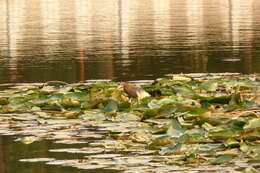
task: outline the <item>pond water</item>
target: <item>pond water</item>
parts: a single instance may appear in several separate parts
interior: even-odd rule
[[[1,0],[0,5],[0,83],[15,82],[40,82],[52,80],[60,80],[70,82],[74,82],[90,79],[134,80],[139,79],[154,79],[170,73],[213,72],[232,72],[251,73],[260,72],[260,0],[209,0],[89,0]]]
[[[43,162],[31,163],[24,162],[20,162],[19,159],[36,157],[41,158],[45,157],[46,158],[50,157],[60,159],[82,159],[84,155],[80,154],[76,154],[56,153],[54,154],[48,151],[49,149],[60,148],[64,148],[67,146],[60,144],[56,144],[50,141],[46,141],[36,142],[30,145],[26,145],[20,142],[14,142],[15,137],[9,136],[0,136],[0,172],[3,173],[36,173],[34,172],[43,173],[71,173],[75,172],[80,173],[115,173],[120,172],[115,170],[98,169],[86,170],[80,170],[76,168],[60,166],[52,165],[53,166],[47,165]],[[79,147],[83,145],[73,145]]]
[[[158,78],[170,73],[232,72],[249,73],[260,73],[260,0],[254,0],[154,0],[39,0],[1,0],[0,5],[0,83],[41,82],[53,80],[59,80],[69,82],[76,82],[91,79],[134,80]],[[0,172],[6,173],[27,172],[51,173],[94,172],[116,172],[112,170],[103,170],[83,171],[72,167],[50,166],[43,163],[26,163],[17,161],[22,158],[41,157],[69,158],[74,159],[81,158],[81,155],[74,155],[51,153],[47,151],[50,149],[63,147],[50,141],[42,141],[27,145],[15,141],[13,136],[0,136]]]

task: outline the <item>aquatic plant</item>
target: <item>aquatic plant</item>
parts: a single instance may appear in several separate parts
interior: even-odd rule
[[[9,87],[0,92],[0,134],[24,135],[16,140],[28,144],[41,140],[51,139],[57,142],[70,144],[79,143],[87,143],[84,148],[61,149],[54,149],[49,152],[65,152],[86,154],[85,159],[68,161],[44,159],[49,164],[69,165],[83,169],[98,168],[108,168],[137,171],[159,168],[166,171],[174,170],[225,169],[221,166],[238,171],[254,172],[259,170],[260,150],[260,84],[260,75],[226,75],[194,74],[192,75],[174,75],[156,80],[151,83],[140,84],[147,97],[138,98],[131,98],[119,84],[115,82],[79,83],[74,84],[56,83],[49,85],[36,85],[28,84]],[[21,161],[31,161],[24,159]]]

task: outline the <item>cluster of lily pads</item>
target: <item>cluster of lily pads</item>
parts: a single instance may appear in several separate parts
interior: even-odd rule
[[[103,82],[68,84],[56,82],[39,85],[20,85],[3,89],[0,93],[0,134],[25,135],[17,139],[27,144],[40,140],[53,140],[58,143],[86,143],[86,147],[70,149],[54,149],[49,152],[69,152],[86,154],[83,160],[59,161],[50,160],[49,164],[64,164],[84,169],[99,168],[109,168],[134,171],[137,167],[146,170],[156,169],[161,170],[200,170],[217,170],[215,166],[220,165],[219,170],[226,168],[236,171],[259,172],[260,166],[260,75],[198,75],[173,75],[169,77],[158,79],[152,82],[133,84],[131,85],[139,85],[152,96],[140,99],[136,98],[129,98],[119,83],[113,82]]]

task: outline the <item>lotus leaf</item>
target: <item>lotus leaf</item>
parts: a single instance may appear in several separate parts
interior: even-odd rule
[[[155,80],[146,84],[137,83],[152,96],[141,99],[129,98],[122,88],[119,83],[104,81],[95,82],[89,81],[74,84],[58,83],[49,83],[34,85],[19,85],[0,91],[0,134],[7,135],[15,135],[20,136],[17,140],[29,145],[33,145],[48,140],[52,143],[59,144],[58,148],[49,148],[50,152],[65,152],[75,156],[75,152],[84,154],[84,159],[75,158],[70,160],[54,158],[51,160],[38,158],[43,161],[50,161],[46,164],[71,166],[83,169],[94,168],[113,168],[128,172],[144,169],[165,172],[185,170],[197,172],[203,170],[215,170],[220,171],[224,170],[252,172],[258,171],[259,167],[260,153],[259,147],[260,133],[259,83],[260,79],[258,75],[238,75],[212,74],[194,75],[179,75]],[[38,161],[37,160],[20,160],[23,161]],[[66,148],[60,147],[66,143]]]

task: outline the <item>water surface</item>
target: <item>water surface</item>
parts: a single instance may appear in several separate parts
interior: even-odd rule
[[[52,153],[47,151],[50,149],[57,148],[66,148],[66,145],[59,144],[55,144],[50,141],[44,141],[36,142],[30,145],[26,145],[21,142],[14,142],[15,137],[9,136],[0,136],[0,172],[3,173],[36,173],[34,172],[41,173],[119,173],[120,171],[105,169],[98,169],[82,170],[75,168],[67,166],[67,167],[62,166],[50,165],[46,165],[45,162],[27,163],[29,162],[20,162],[19,159],[30,158],[46,158],[67,159],[82,159],[84,155],[80,154]],[[82,145],[74,145],[74,147],[82,147]]]
[[[0,0],[0,83],[19,82],[42,82],[52,80],[60,80],[70,82],[76,82],[89,79],[104,79],[123,80],[154,79],[170,73],[217,72],[260,73],[260,0],[254,0],[65,0]],[[7,173],[28,173],[32,172],[45,173],[56,173],[87,172],[78,169],[69,167],[49,166],[43,163],[25,163],[17,161],[22,158],[39,157],[69,158],[71,156],[49,154],[48,149],[58,147],[49,141],[36,142],[30,145],[15,142],[13,137],[0,137],[0,172]],[[83,157],[77,155],[73,157]]]
[[[15,82],[42,82],[52,80],[61,80],[69,82],[75,82],[88,79],[100,79],[104,78],[118,80],[154,79],[169,73],[214,72],[260,73],[260,0],[254,0],[159,0],[50,0],[1,0],[0,7],[0,83]]]

